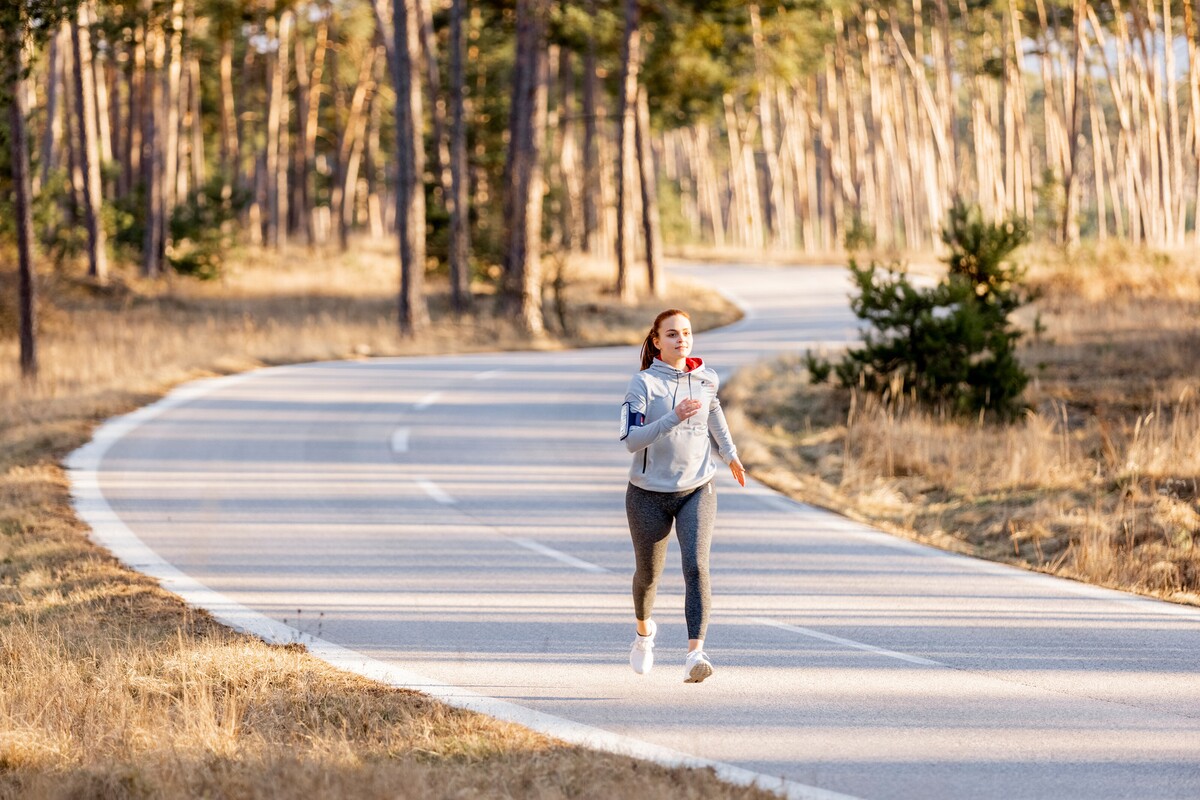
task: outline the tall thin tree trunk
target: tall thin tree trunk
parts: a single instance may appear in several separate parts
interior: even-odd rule
[[[473,300],[470,289],[469,258],[470,254],[465,93],[466,33],[465,29],[467,0],[452,0],[450,23],[450,99],[451,127],[450,157],[451,185],[449,197],[450,219],[449,262],[452,307],[457,314],[468,311]]]
[[[223,183],[223,193],[227,196],[231,194],[233,186],[241,184],[236,175],[240,166],[237,118],[233,74],[233,40],[228,25],[222,25],[220,33],[220,52],[218,68],[218,75],[220,94],[218,106],[219,116],[219,152]]]
[[[360,62],[360,70],[351,102],[346,124],[341,136],[338,159],[341,169],[338,185],[335,189],[334,207],[340,247],[345,252],[348,248],[349,231],[352,226],[360,159],[364,142],[371,98],[375,89],[374,72],[378,50],[372,47]]]
[[[128,88],[126,118],[126,132],[123,138],[124,154],[121,172],[119,193],[123,196],[130,195],[135,185],[143,180],[144,171],[143,160],[143,126],[145,117],[146,41],[146,28],[144,24],[138,24],[133,27],[133,40],[129,63],[125,71],[126,83]]]
[[[89,0],[81,5],[81,10],[86,12],[87,25],[91,44],[91,69],[93,81],[90,90],[94,91],[95,99],[98,150],[101,166],[112,162],[114,155],[113,138],[111,126],[110,103],[105,65],[111,60],[111,55],[105,56],[103,52],[112,52],[107,47],[98,57],[98,48],[94,43],[97,18],[94,0]]]
[[[59,99],[59,88],[61,84],[62,55],[60,51],[61,30],[50,37],[46,73],[46,101],[45,105],[46,123],[40,149],[39,175],[33,177],[32,191],[35,196],[48,181],[50,173],[58,157],[57,152],[61,142],[62,131],[61,110]]]
[[[74,72],[74,86],[80,147],[80,162],[83,179],[83,205],[88,244],[88,274],[100,282],[107,281],[108,271],[105,232],[100,218],[101,208],[101,184],[92,56],[86,5],[79,7],[71,24]]]
[[[317,242],[315,214],[316,195],[315,172],[316,150],[321,96],[324,92],[322,87],[329,42],[328,16],[324,11],[316,24],[312,69],[308,70],[301,60],[305,57],[305,42],[299,37],[297,41],[297,78],[302,90],[303,97],[298,107],[303,127],[298,148],[297,181],[301,200],[300,217],[308,245],[312,248]]]
[[[766,70],[766,55],[760,13],[757,3],[750,3],[748,7],[755,58],[756,77],[758,84],[758,111],[761,135],[767,170],[767,185],[764,222],[772,245],[790,248],[793,243],[791,232],[792,220],[784,218],[781,212],[783,203],[782,182],[774,120],[771,104],[774,95],[772,81]]]
[[[597,112],[596,89],[598,81],[596,73],[597,61],[597,48],[595,32],[589,27],[583,63],[582,88],[582,109],[584,128],[582,148],[582,166],[583,170],[582,189],[582,250],[593,254],[595,233],[599,225],[599,213],[596,203],[598,193],[597,178],[597,164],[598,152],[596,140],[597,126]],[[596,0],[587,0],[587,8],[591,19],[596,16]]]
[[[576,121],[574,60],[570,50],[562,48],[559,62],[559,103],[558,132],[559,144],[557,161],[562,179],[560,225],[562,229],[562,247],[568,252],[579,251],[582,237],[580,217],[580,209],[583,190],[578,154],[578,140]]]
[[[1073,86],[1070,96],[1070,106],[1068,110],[1069,126],[1067,133],[1068,140],[1063,179],[1065,198],[1060,235],[1062,241],[1073,244],[1078,242],[1079,230],[1076,217],[1077,209],[1076,165],[1082,74],[1084,67],[1082,55],[1083,47],[1083,28],[1086,0],[1075,0],[1075,28]]]
[[[201,94],[201,65],[199,56],[194,50],[188,57],[190,119],[188,128],[191,139],[189,147],[189,161],[191,182],[195,190],[201,190],[207,179],[204,145]]]
[[[1184,32],[1188,45],[1188,88],[1192,149],[1191,154],[1195,171],[1193,178],[1195,185],[1193,232],[1193,242],[1200,244],[1200,47],[1197,39],[1196,0],[1185,0],[1183,5],[1184,13]]]
[[[148,277],[158,276],[163,270],[163,239],[165,219],[163,196],[163,148],[158,135],[159,128],[158,121],[161,110],[162,90],[161,74],[165,55],[165,41],[161,31],[156,30],[149,21],[150,17],[148,12],[143,27],[147,54],[142,107],[142,141],[143,145],[142,164],[144,195],[146,209],[141,271]]]
[[[452,193],[451,184],[449,145],[446,121],[446,109],[442,91],[441,79],[437,55],[437,42],[433,32],[432,9],[428,0],[417,0],[420,25],[419,31],[429,97],[430,117],[432,122],[433,148],[433,172],[437,180],[436,185],[440,192],[444,205]]]
[[[617,263],[616,292],[623,301],[631,301],[633,292],[629,274],[634,256],[632,198],[636,143],[635,123],[640,63],[640,15],[639,0],[624,0],[624,32],[620,88],[618,94],[618,121],[617,222],[616,243]]]
[[[423,178],[425,160],[422,130],[423,104],[421,85],[416,68],[419,53],[417,28],[420,23],[414,0],[392,0],[393,45],[392,50],[392,74],[396,97],[397,151],[398,174],[397,187],[397,224],[401,270],[401,284],[398,303],[400,333],[406,336],[414,335],[428,326],[429,316],[424,287],[426,214]]]
[[[270,87],[266,165],[267,196],[268,200],[266,232],[266,241],[269,246],[283,249],[287,240],[288,199],[287,182],[289,154],[290,102],[287,86],[289,67],[290,36],[294,22],[294,12],[287,10],[281,13],[276,26],[274,19],[268,19],[268,31],[275,27],[278,45],[271,60]]]
[[[541,157],[546,130],[548,73],[545,52],[546,0],[517,0],[517,41],[511,106],[509,154],[506,163],[505,201],[506,231],[505,263],[506,293],[523,329],[530,334],[542,334],[544,327],[541,305],[541,222],[544,189],[541,165]]]
[[[636,109],[636,125],[637,159],[639,170],[642,206],[642,224],[646,250],[648,285],[650,295],[657,297],[662,293],[661,269],[662,265],[662,250],[656,176],[650,138],[650,112],[645,86],[639,88]]]
[[[168,59],[165,80],[163,103],[165,108],[164,120],[165,128],[159,132],[162,137],[161,156],[163,160],[162,191],[165,211],[164,220],[164,241],[169,248],[170,242],[169,223],[173,212],[180,199],[178,191],[181,110],[180,93],[183,61],[182,56],[182,41],[184,0],[174,0],[171,10],[169,39],[166,54]]]
[[[10,96],[8,107],[9,143],[16,218],[19,280],[19,330],[20,350],[19,359],[22,376],[31,381],[37,378],[39,366],[38,362],[36,332],[36,287],[33,254],[32,200],[28,146],[26,128],[24,91],[22,85],[23,58],[20,52],[22,45],[12,31],[0,32],[0,39],[5,49],[10,51],[12,64],[9,73],[5,77]]]

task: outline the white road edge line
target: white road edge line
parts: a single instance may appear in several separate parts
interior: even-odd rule
[[[441,399],[443,392],[441,391],[435,391],[426,395],[414,405],[415,410],[423,410],[428,408],[435,404]]]
[[[943,663],[851,640],[814,630],[788,624],[765,618],[749,618],[749,622],[756,624],[769,626],[823,641],[888,657],[924,666],[947,667]]]
[[[514,544],[576,568],[595,574],[609,574],[610,570],[570,555],[530,539],[514,537],[510,539]]]
[[[409,441],[411,429],[407,428],[398,428],[393,431],[391,438],[391,448],[394,453],[400,453],[407,452],[409,448]]]
[[[472,379],[476,381],[488,380],[498,376],[504,373],[504,369],[493,369],[488,371],[480,373],[474,375]]]
[[[159,581],[163,588],[181,597],[188,605],[208,611],[221,623],[273,643],[302,642],[313,655],[334,666],[395,687],[421,692],[450,705],[518,724],[566,742],[674,767],[712,770],[720,779],[736,785],[753,786],[777,793],[789,800],[859,800],[850,796],[709,759],[697,757],[459,688],[366,656],[322,639],[315,638],[229,599],[172,566],[137,537],[114,512],[101,491],[98,470],[105,453],[120,438],[161,413],[255,374],[246,373],[190,384],[135,412],[107,421],[96,430],[91,441],[68,456],[64,463],[69,473],[71,493],[77,515],[92,528],[91,538],[128,566]]]
[[[440,504],[445,505],[451,505],[455,504],[455,500],[434,483],[426,479],[416,479],[415,482],[422,490],[434,500]]]

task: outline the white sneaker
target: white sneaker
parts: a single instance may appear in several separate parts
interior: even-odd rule
[[[712,675],[714,671],[711,663],[705,653],[701,650],[696,650],[688,653],[685,662],[685,683],[699,683]]]
[[[649,634],[645,636],[638,634],[633,642],[630,653],[630,665],[636,674],[647,674],[652,668],[654,661],[653,649],[657,627],[655,622],[652,620],[648,622]]]

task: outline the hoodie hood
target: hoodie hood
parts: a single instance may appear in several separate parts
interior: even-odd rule
[[[655,358],[648,369],[659,376],[666,377],[674,377],[696,371],[704,366],[703,358],[690,356],[685,359],[685,368],[681,370],[671,366],[659,358]]]

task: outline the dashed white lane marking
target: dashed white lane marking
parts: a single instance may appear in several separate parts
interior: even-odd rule
[[[576,568],[595,574],[605,574],[611,571],[598,565],[577,558],[535,541],[523,538],[511,538],[512,542],[527,549]]]
[[[479,381],[488,380],[503,374],[504,370],[500,369],[494,369],[485,372],[479,373],[473,376],[473,380]]]
[[[434,500],[440,504],[447,505],[453,505],[455,500],[434,483],[426,479],[416,479],[416,484]]]
[[[391,440],[391,448],[394,453],[400,453],[407,452],[409,448],[410,428],[398,428],[392,433]]]
[[[423,410],[435,404],[441,399],[443,392],[441,391],[435,391],[428,394],[415,404],[415,409],[419,410]]]
[[[946,665],[939,662],[835,636],[811,629],[795,626],[765,618],[751,618],[749,622],[773,627],[819,640],[892,658],[924,666],[946,667]]]

